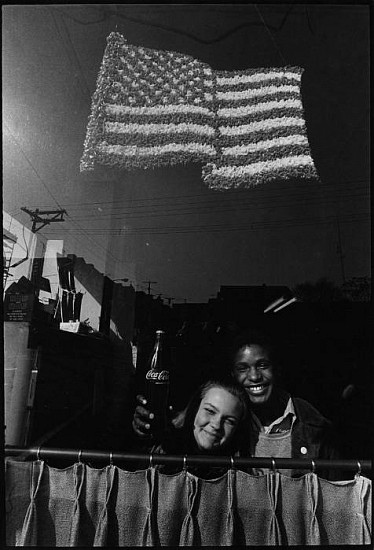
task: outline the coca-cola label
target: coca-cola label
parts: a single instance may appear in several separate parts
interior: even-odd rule
[[[146,380],[151,380],[160,383],[165,383],[169,381],[169,371],[165,370],[161,371],[156,371],[152,369],[147,372],[146,376]]]

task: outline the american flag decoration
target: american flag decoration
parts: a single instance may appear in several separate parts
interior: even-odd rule
[[[310,152],[303,111],[300,86],[303,69],[296,67],[264,68],[231,72],[215,72],[215,87],[216,113],[218,132],[216,146],[219,151],[218,162],[210,163],[203,167],[203,178],[210,188],[225,189],[249,187],[275,179],[300,178],[314,179],[318,177]]]
[[[129,45],[120,33],[110,33],[108,40],[93,99],[80,171],[92,170],[97,165],[107,165],[123,169],[146,168],[192,162],[204,162],[216,157],[215,142],[213,100],[213,70],[208,66],[187,55],[166,51],[162,51]]]
[[[184,54],[129,45],[120,33],[110,33],[93,97],[80,168],[82,172],[93,170],[98,166],[109,166],[119,169],[153,168],[196,161],[202,163],[202,178],[209,188],[220,190],[249,187],[276,179],[299,178],[313,179],[318,177],[310,152],[303,111],[300,85],[303,70],[297,67],[272,68],[230,72],[214,71],[210,66]]]

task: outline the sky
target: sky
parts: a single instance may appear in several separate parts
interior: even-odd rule
[[[128,278],[138,290],[151,287],[152,293],[176,301],[204,302],[217,293],[221,285],[293,285],[325,277],[338,284],[353,277],[370,276],[369,142],[369,5],[356,3],[348,4],[181,4],[84,4],[3,5],[3,209],[31,229],[31,217],[20,208],[53,210],[66,209],[65,222],[49,224],[38,232],[40,240],[63,239],[66,253],[75,253],[112,278]],[[289,65],[303,67],[302,93],[309,143],[320,182],[282,180],[239,191],[216,192],[205,187],[199,164],[113,174],[105,170],[84,175],[79,169],[92,98],[108,35],[116,29],[133,45],[185,53],[221,71]]]

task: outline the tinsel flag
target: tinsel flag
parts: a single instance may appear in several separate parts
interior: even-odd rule
[[[210,163],[203,167],[203,179],[210,187],[219,189],[244,188],[277,179],[300,178],[314,179],[318,177],[311,155],[307,136],[301,96],[301,77],[304,70],[295,66],[282,68],[264,68],[230,72],[215,72],[215,83],[216,119],[218,130],[216,141],[219,161]]]
[[[120,33],[110,33],[93,97],[80,171],[94,170],[97,166],[109,166],[119,169],[150,168],[192,162],[202,162],[202,178],[210,188],[219,189],[245,188],[277,179],[296,178],[318,178],[311,155],[306,130],[300,89],[302,69],[293,67],[258,69],[230,72],[214,71],[210,66],[184,54],[129,45]]]
[[[93,170],[98,164],[126,169],[141,168],[154,168],[159,166],[193,162],[203,162],[216,158],[215,139],[213,101],[213,71],[209,66],[189,56],[172,52],[155,50],[129,45],[120,33],[111,33],[107,40],[107,46],[101,66],[93,99],[80,171]]]

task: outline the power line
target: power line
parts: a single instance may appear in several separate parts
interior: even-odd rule
[[[273,194],[267,189],[257,187],[249,190],[241,190],[227,191],[213,196],[206,193],[200,193],[181,195],[169,195],[153,197],[135,198],[131,198],[131,203],[137,206],[141,203],[150,203],[154,206],[165,200],[178,201],[183,201],[186,199],[198,199],[202,197],[208,202],[216,202],[229,201],[234,198],[241,200],[242,196],[254,191],[259,194],[259,190],[271,194],[271,199],[279,197],[287,199],[295,197],[302,197],[309,188],[297,188],[294,192],[290,193],[286,196],[281,192],[278,194]],[[344,187],[344,191],[351,189],[356,190],[365,189],[369,192],[369,180],[355,180],[333,183],[340,187]],[[80,202],[78,207],[76,202],[72,203],[64,203],[64,207],[70,207],[69,211],[72,207],[81,208],[81,206],[110,205],[118,204],[118,200],[114,201],[102,201]],[[314,188],[313,191],[323,191],[334,192],[330,185],[326,184],[318,188]],[[367,182],[368,185],[358,186],[356,183]],[[277,184],[277,190],[282,191],[282,187]],[[346,186],[349,183],[356,184],[349,187]],[[125,198],[123,202],[128,202],[129,199]],[[140,204],[140,206],[146,206],[146,204]],[[197,203],[201,204],[200,199]]]
[[[239,204],[235,206],[215,205],[211,206],[206,204],[198,205],[188,205],[189,209],[183,206],[170,208],[164,206],[159,209],[149,206],[149,210],[125,210],[113,211],[114,209],[99,214],[95,220],[95,223],[107,221],[107,219],[123,221],[136,219],[151,218],[161,218],[173,216],[188,216],[201,215],[205,214],[209,215],[218,213],[223,214],[231,212],[247,212],[263,210],[268,210],[286,208],[296,208],[300,206],[305,206],[305,201],[302,200],[297,202],[291,202],[283,201],[282,203],[264,204]],[[339,204],[344,200],[351,205],[353,199],[358,199],[368,197],[368,194],[351,194],[347,196],[339,196],[338,200],[334,197],[322,200],[318,198],[313,198],[309,199],[307,205],[309,207],[330,206],[339,202]],[[92,220],[92,213],[87,215],[83,212],[80,214],[75,214],[75,220],[83,221]]]
[[[152,205],[134,207],[133,211],[129,205],[125,211],[122,207],[114,208],[102,212],[94,219],[95,223],[104,223],[109,219],[113,221],[125,222],[130,220],[143,219],[163,219],[167,217],[186,217],[199,215],[224,214],[232,212],[237,214],[242,213],[256,213],[262,210],[269,211],[276,209],[278,212],[282,208],[296,208],[307,206],[308,208],[329,207],[338,203],[339,205],[344,201],[352,205],[352,200],[362,200],[370,195],[359,193],[350,193],[348,194],[340,194],[337,199],[335,196],[322,198],[318,197],[310,197],[306,204],[304,199],[297,201],[288,201],[284,200],[275,202],[264,201],[251,204],[243,201],[236,205],[230,205],[210,203],[190,203],[173,206],[167,205]],[[92,213],[86,214],[84,212],[74,214],[74,221],[85,221],[92,220]],[[118,227],[114,229],[118,231]]]
[[[267,25],[261,12],[257,4],[255,4],[255,8],[259,16],[274,45],[276,50],[282,61],[286,66],[288,64],[287,63],[275,39],[273,35],[270,30],[269,26]],[[290,12],[290,10],[289,10],[287,16]]]
[[[73,64],[67,46],[66,42],[63,37],[61,33],[61,31],[58,25],[55,17],[49,6],[46,6],[46,8],[50,14],[53,20],[53,22],[56,28],[58,36],[59,36],[66,54],[69,62],[73,68]],[[67,84],[66,88],[70,97],[74,100],[72,93],[72,87],[68,85]],[[86,91],[82,89],[81,81],[77,78],[79,86],[80,90],[81,89],[82,94],[86,99]]]
[[[6,122],[4,124],[8,130],[11,137],[14,141],[18,147],[21,153],[27,161],[38,178],[48,193],[52,198],[58,207],[62,210],[64,210],[58,201],[53,194],[49,189],[48,185],[46,184],[29,159],[18,141],[14,136]],[[106,252],[105,248],[100,245],[96,242],[92,241],[92,240],[87,234],[87,238],[92,242],[96,249],[98,247],[103,249]],[[71,223],[75,223],[78,228],[84,233],[84,229],[76,222],[71,221],[70,219]],[[119,258],[116,258],[109,253],[109,254],[116,262]],[[66,214],[68,217],[70,215]],[[98,258],[100,256],[95,256]]]
[[[100,7],[103,11],[103,16],[98,20],[91,22],[83,21],[59,9],[60,13],[63,13],[63,16],[71,19],[80,24],[89,25],[95,24],[109,19],[114,16],[131,22],[173,33],[182,36],[186,37],[198,43],[208,45],[214,44],[222,41],[226,39],[230,36],[245,28],[250,27],[263,26],[264,22],[251,21],[242,23],[233,27],[214,38],[206,39],[184,30],[162,24],[156,24],[144,19],[127,15],[116,10],[112,10],[105,7]],[[267,25],[266,27],[269,33],[270,30],[279,31],[284,24],[285,20],[288,16],[290,10],[288,10],[280,26],[275,26]]]
[[[339,217],[340,216],[336,215],[336,221],[337,227],[338,239],[337,254],[339,255],[341,267],[342,276],[343,284],[344,284],[346,280],[345,275],[344,260],[344,256],[345,256],[342,249],[342,245],[340,227]]]
[[[71,219],[69,219],[70,223],[78,228],[94,246],[96,248],[94,249],[99,248],[102,250],[111,257],[114,261],[118,261],[118,258],[114,256],[105,248],[96,241],[93,241],[86,230],[80,226],[81,225]],[[92,254],[97,258],[101,260],[102,260],[102,257],[98,256],[96,253],[91,251]]]
[[[101,212],[110,210],[111,213],[117,210],[130,213],[131,211],[138,212],[149,209],[153,211],[166,207],[171,209],[190,208],[199,208],[216,206],[225,209],[227,204],[231,207],[236,204],[257,207],[262,204],[276,206],[280,204],[284,204],[288,205],[297,204],[306,200],[306,196],[296,195],[290,196],[284,195],[282,196],[268,198],[264,197],[257,200],[249,200],[249,198],[236,201],[228,200],[229,201],[210,200],[186,201],[182,202],[172,201],[159,202],[142,204],[143,203],[133,204],[129,204],[124,200],[122,204],[117,201],[110,201],[99,203],[88,203],[85,205],[75,205],[76,210],[88,210],[92,216],[92,209],[96,208]],[[316,200],[321,202],[342,199],[349,199],[357,197],[364,197],[369,194],[369,189],[362,191],[358,189],[351,191],[342,190],[338,195],[334,194],[330,196],[326,195],[323,196],[311,194],[307,199],[309,204],[310,200]],[[69,208],[69,211],[73,211],[74,207],[70,207],[66,203],[64,206]],[[98,208],[97,204],[102,204]]]
[[[251,230],[267,230],[280,229],[313,225],[321,225],[334,223],[335,219],[334,215],[327,217],[315,217],[308,220],[304,218],[297,219],[273,220],[270,222],[258,222],[252,221],[246,224],[234,226],[228,226],[224,224],[177,226],[159,227],[161,226],[130,228],[124,231],[123,235],[140,235],[156,235],[175,234],[203,232],[225,232]],[[370,220],[370,212],[360,212],[353,215],[347,216],[341,219],[341,223],[358,223]],[[103,229],[93,228],[92,229],[86,228],[85,231],[91,234],[102,235],[118,234],[118,229],[113,230],[112,228]]]
[[[21,153],[36,175],[48,193],[52,198],[60,209],[63,209],[59,203],[56,198],[50,190],[48,186],[44,181],[24,151],[18,140],[14,136],[6,122],[3,123],[6,127],[11,137],[18,147]]]
[[[337,203],[341,205],[344,203],[349,204],[365,201],[369,198],[369,193],[351,193],[345,194],[341,193],[338,197],[318,197],[312,196],[308,198],[307,203],[303,197],[298,200],[286,200],[286,198],[275,201],[265,201],[250,203],[247,201],[241,201],[236,204],[227,204],[203,202],[195,203],[178,204],[176,205],[168,203],[164,204],[131,206],[121,206],[101,209],[100,213],[95,213],[95,218],[93,219],[92,208],[77,209],[73,214],[75,220],[84,221],[93,220],[95,223],[104,221],[108,219],[123,221],[139,218],[150,217],[155,218],[159,217],[200,215],[223,214],[231,212],[257,212],[261,210],[279,210],[283,208],[294,209],[305,206],[310,207],[327,207]]]
[[[64,19],[62,16],[61,21],[72,50],[77,67],[78,65],[79,73],[81,74],[84,85],[86,89],[84,92],[84,95],[87,95],[90,100],[91,98],[91,92],[85,78],[77,53],[72,41],[67,27]]]

